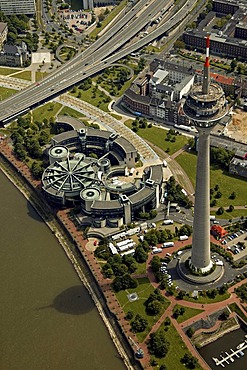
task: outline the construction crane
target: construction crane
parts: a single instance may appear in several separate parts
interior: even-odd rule
[[[133,339],[132,337],[131,339],[130,335],[128,338],[132,344],[132,345],[136,347],[135,357],[136,356],[138,358],[143,358],[144,356],[144,352]]]

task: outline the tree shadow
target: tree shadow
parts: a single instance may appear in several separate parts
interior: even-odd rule
[[[52,304],[50,305],[37,308],[37,310],[41,310],[49,308],[53,308],[59,312],[74,315],[80,315],[85,314],[89,312],[95,308],[93,300],[89,297],[85,287],[81,286],[74,286],[67,289],[56,296]]]

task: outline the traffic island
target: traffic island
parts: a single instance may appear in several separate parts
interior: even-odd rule
[[[199,284],[202,285],[211,283],[216,281],[222,277],[224,273],[224,266],[220,266],[216,265],[215,269],[210,273],[206,275],[195,275],[192,271],[188,266],[188,262],[186,261],[189,261],[191,257],[191,250],[189,250],[184,253],[180,258],[177,265],[177,271],[180,277],[184,280],[197,285]]]

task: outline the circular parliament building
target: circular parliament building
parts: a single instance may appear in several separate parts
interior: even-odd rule
[[[53,137],[48,152],[50,165],[44,171],[42,177],[42,188],[48,200],[58,205],[64,206],[72,204],[80,205],[82,213],[90,217],[94,227],[119,227],[124,224],[131,223],[139,212],[159,207],[163,174],[162,164],[148,166],[143,170],[134,167],[138,157],[137,150],[129,141],[115,133],[83,126],[81,122],[70,117],[59,117],[58,124],[66,131]]]

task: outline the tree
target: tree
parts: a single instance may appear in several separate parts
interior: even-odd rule
[[[216,184],[214,190],[217,191],[219,190],[219,186],[220,185]]]
[[[179,311],[179,314],[182,316],[185,312],[185,308],[183,307],[181,307]]]
[[[207,294],[208,297],[214,299],[217,295],[217,290],[215,289],[211,289],[209,290],[208,290],[206,294]]]
[[[184,225],[179,229],[178,234],[179,236],[183,235],[187,235],[190,236],[192,233],[192,227],[188,225]]]
[[[145,251],[142,246],[137,246],[135,252],[134,256],[135,260],[139,263],[142,263],[146,261],[148,257],[148,255]]]
[[[150,218],[151,219],[152,219],[156,217],[157,215],[157,210],[153,209],[149,212]]]
[[[177,49],[185,49],[185,43],[183,41],[179,40],[178,40],[174,43],[174,47]]]
[[[189,327],[186,332],[186,333],[189,338],[193,338],[192,337],[195,332],[195,329],[193,327]]]
[[[41,131],[40,135],[38,141],[39,139],[39,144],[42,146],[48,143],[49,141],[49,134],[47,132],[43,130],[44,131]]]
[[[14,147],[14,152],[17,157],[22,161],[26,158],[26,152],[22,144],[20,143],[16,143],[16,145]]]
[[[8,43],[11,44],[15,44],[17,39],[17,35],[15,33],[11,32],[9,32],[7,38]]]
[[[164,322],[165,327],[166,326],[170,326],[171,322],[171,321],[170,317],[166,317],[166,318]]]
[[[182,290],[180,290],[177,296],[178,299],[183,299],[186,294],[186,292]]]
[[[224,212],[224,208],[222,207],[220,207],[217,211],[216,213],[219,215],[222,215]]]
[[[123,276],[118,276],[114,279],[112,284],[113,288],[116,292],[127,289],[136,288],[137,286],[137,281],[131,278],[132,277],[128,274],[124,274]]]
[[[146,305],[146,312],[150,315],[154,315],[158,314],[161,310],[162,304],[157,300],[152,300],[154,301],[150,302]]]
[[[113,271],[115,275],[116,276],[121,276],[127,273],[128,271],[128,267],[124,264],[115,263],[111,266]]]
[[[43,172],[43,168],[40,163],[39,163],[35,161],[32,163],[31,170],[32,174],[34,178],[38,179],[42,179],[41,178]]]
[[[150,232],[149,230],[145,236],[145,240],[150,244],[148,245],[156,245],[158,242],[158,238],[156,232],[156,230],[155,229],[151,229]]]
[[[11,134],[11,138],[14,144],[18,144],[16,143],[22,144],[23,142],[23,135],[22,135],[18,132],[16,131]],[[24,133],[25,135],[25,130]]]
[[[178,318],[180,314],[180,310],[177,308],[176,308],[173,313],[173,316],[176,320]]]
[[[166,340],[165,335],[163,332],[159,331],[159,332],[152,333],[150,334],[150,338],[148,342],[148,346],[149,352],[159,358],[161,358],[165,357],[169,349],[169,342]]]
[[[154,273],[160,270],[161,264],[161,262],[159,256],[154,256],[151,261],[151,266],[152,270]]]
[[[230,313],[228,309],[225,309],[221,314],[219,317],[219,319],[224,321],[228,319],[230,315]]]
[[[159,369],[162,370],[167,370],[167,369],[166,365],[162,364]]]
[[[186,367],[190,369],[194,369],[197,365],[198,361],[195,357],[190,354],[186,353],[181,360],[181,361]]]
[[[148,324],[148,321],[143,317],[139,314],[138,313],[135,317],[135,318],[131,323],[131,327],[134,333],[135,332],[143,332],[146,328]]]
[[[38,140],[35,138],[31,138],[26,144],[29,155],[33,158],[41,158],[43,153]]]
[[[230,196],[229,198],[231,199],[235,199],[236,198],[236,194],[235,191],[233,191]]]
[[[133,311],[128,311],[125,317],[127,320],[132,320],[134,316],[134,315]]]
[[[237,65],[237,63],[236,59],[233,59],[230,64],[231,70],[232,71],[234,71]]]
[[[104,271],[104,276],[107,278],[112,278],[114,274],[112,268],[108,268],[108,269]]]
[[[216,191],[218,192],[216,193],[215,198],[219,199],[220,198],[222,197],[222,193],[220,191]]]
[[[228,211],[231,212],[234,210],[234,206],[233,205],[229,205]]]
[[[215,200],[214,198],[210,204],[211,208],[212,207],[216,206],[217,202],[216,198]]]

